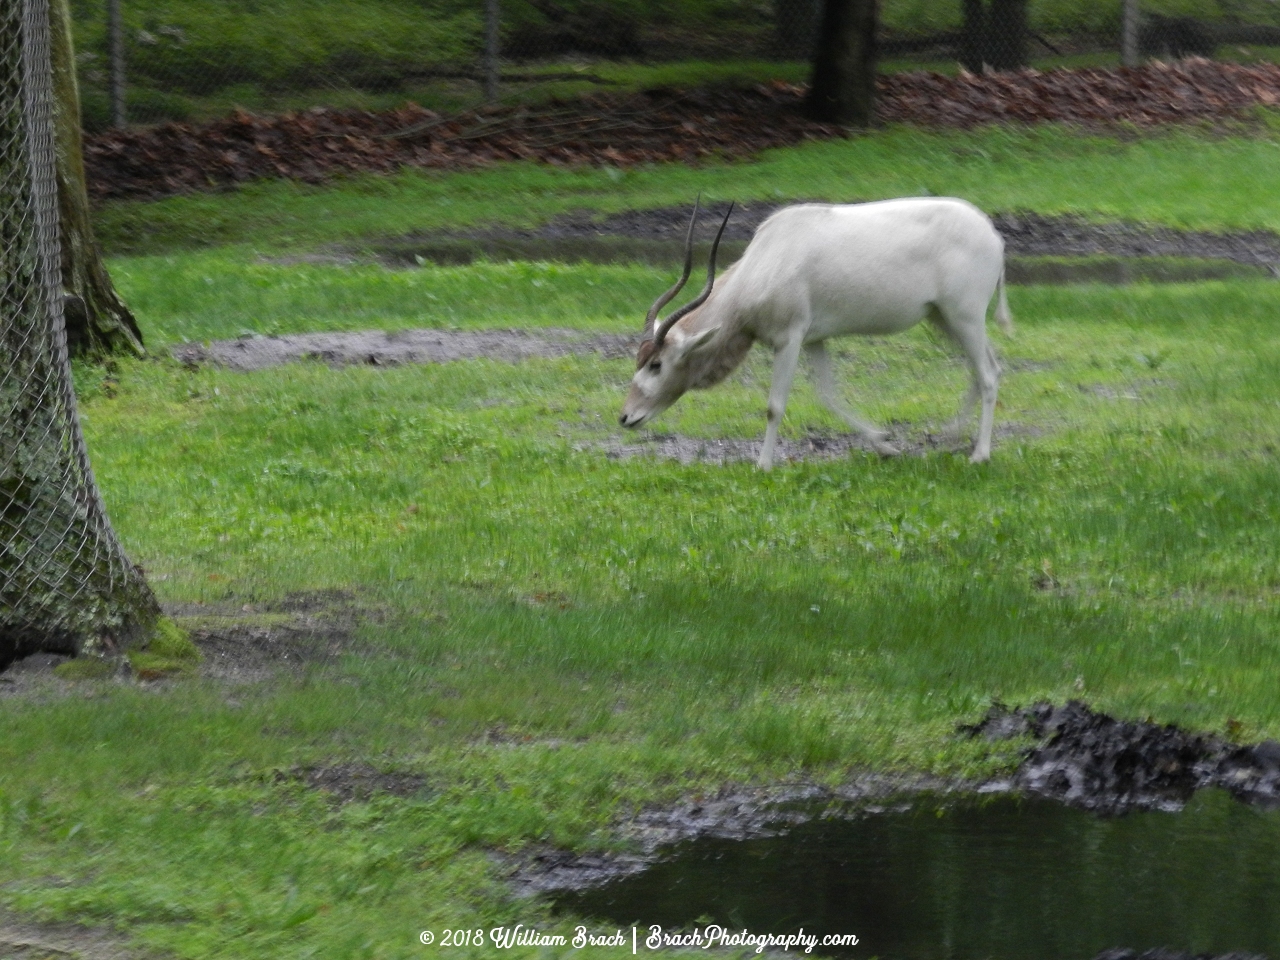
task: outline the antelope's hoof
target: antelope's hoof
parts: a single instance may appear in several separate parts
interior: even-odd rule
[[[969,463],[984,463],[989,461],[990,457],[990,451],[979,451],[975,450],[969,458]]]
[[[884,458],[889,458],[898,456],[902,453],[898,447],[891,443],[886,442],[882,440],[873,440],[872,443],[873,450],[880,456]]]

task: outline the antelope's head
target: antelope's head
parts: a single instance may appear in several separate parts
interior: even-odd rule
[[[680,279],[651,305],[646,318],[644,332],[637,356],[637,368],[619,420],[623,427],[636,428],[658,416],[689,389],[692,376],[691,357],[711,341],[720,329],[716,326],[689,333],[675,326],[677,322],[702,305],[711,294],[714,284],[718,245],[733,209],[732,203],[711,246],[706,285],[694,300],[675,311],[658,325],[657,314],[682,288],[690,275],[692,263],[692,239],[700,205],[696,201],[686,239],[684,268]]]

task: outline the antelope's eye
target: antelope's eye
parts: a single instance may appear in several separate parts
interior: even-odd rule
[[[660,372],[661,368],[661,361],[655,360],[650,362],[648,366],[649,371],[656,374]]]

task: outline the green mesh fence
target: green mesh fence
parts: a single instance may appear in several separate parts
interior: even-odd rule
[[[542,86],[592,74],[616,81],[687,82],[697,71],[645,72],[645,68],[749,61],[783,78],[802,79],[819,33],[823,0],[184,0],[72,0],[86,128],[97,131],[119,122],[197,121],[227,114],[237,106],[261,113],[315,106],[384,108],[410,98],[436,110],[475,105],[486,97],[521,97]],[[1126,0],[882,0],[879,9],[881,70],[980,68],[1118,65],[1120,58]],[[1280,4],[1273,0],[1138,0],[1134,30],[1135,56],[1175,59],[1195,55],[1247,61],[1280,58]]]

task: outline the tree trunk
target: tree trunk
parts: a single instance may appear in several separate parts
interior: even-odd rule
[[[145,354],[142,335],[132,314],[116,292],[94,237],[87,195],[81,137],[79,97],[68,0],[49,0],[54,92],[54,114],[61,248],[61,271],[68,350],[74,355],[98,356],[126,351],[140,356]]]
[[[981,72],[986,68],[997,70],[1015,70],[1027,65],[1026,45],[1027,29],[1026,0],[962,0],[963,24],[963,38],[961,46],[961,61],[966,68],[974,72]]]
[[[874,119],[876,60],[877,0],[824,0],[821,24],[817,40],[808,103],[809,112],[818,120],[864,126],[869,125]]]
[[[111,653],[147,639],[161,617],[158,604],[138,569],[129,562],[113,532],[98,493],[79,426],[61,318],[63,301],[58,278],[58,220],[49,62],[49,9],[42,0],[0,3],[0,670],[13,658],[39,651]]]
[[[1014,70],[1027,66],[1026,42],[1027,32],[1027,0],[992,0],[988,25],[991,35],[992,67],[997,70]]]
[[[960,59],[964,67],[974,73],[982,72],[983,64],[989,62],[989,53],[986,48],[987,32],[987,16],[982,0],[962,0],[962,10],[963,20]]]

